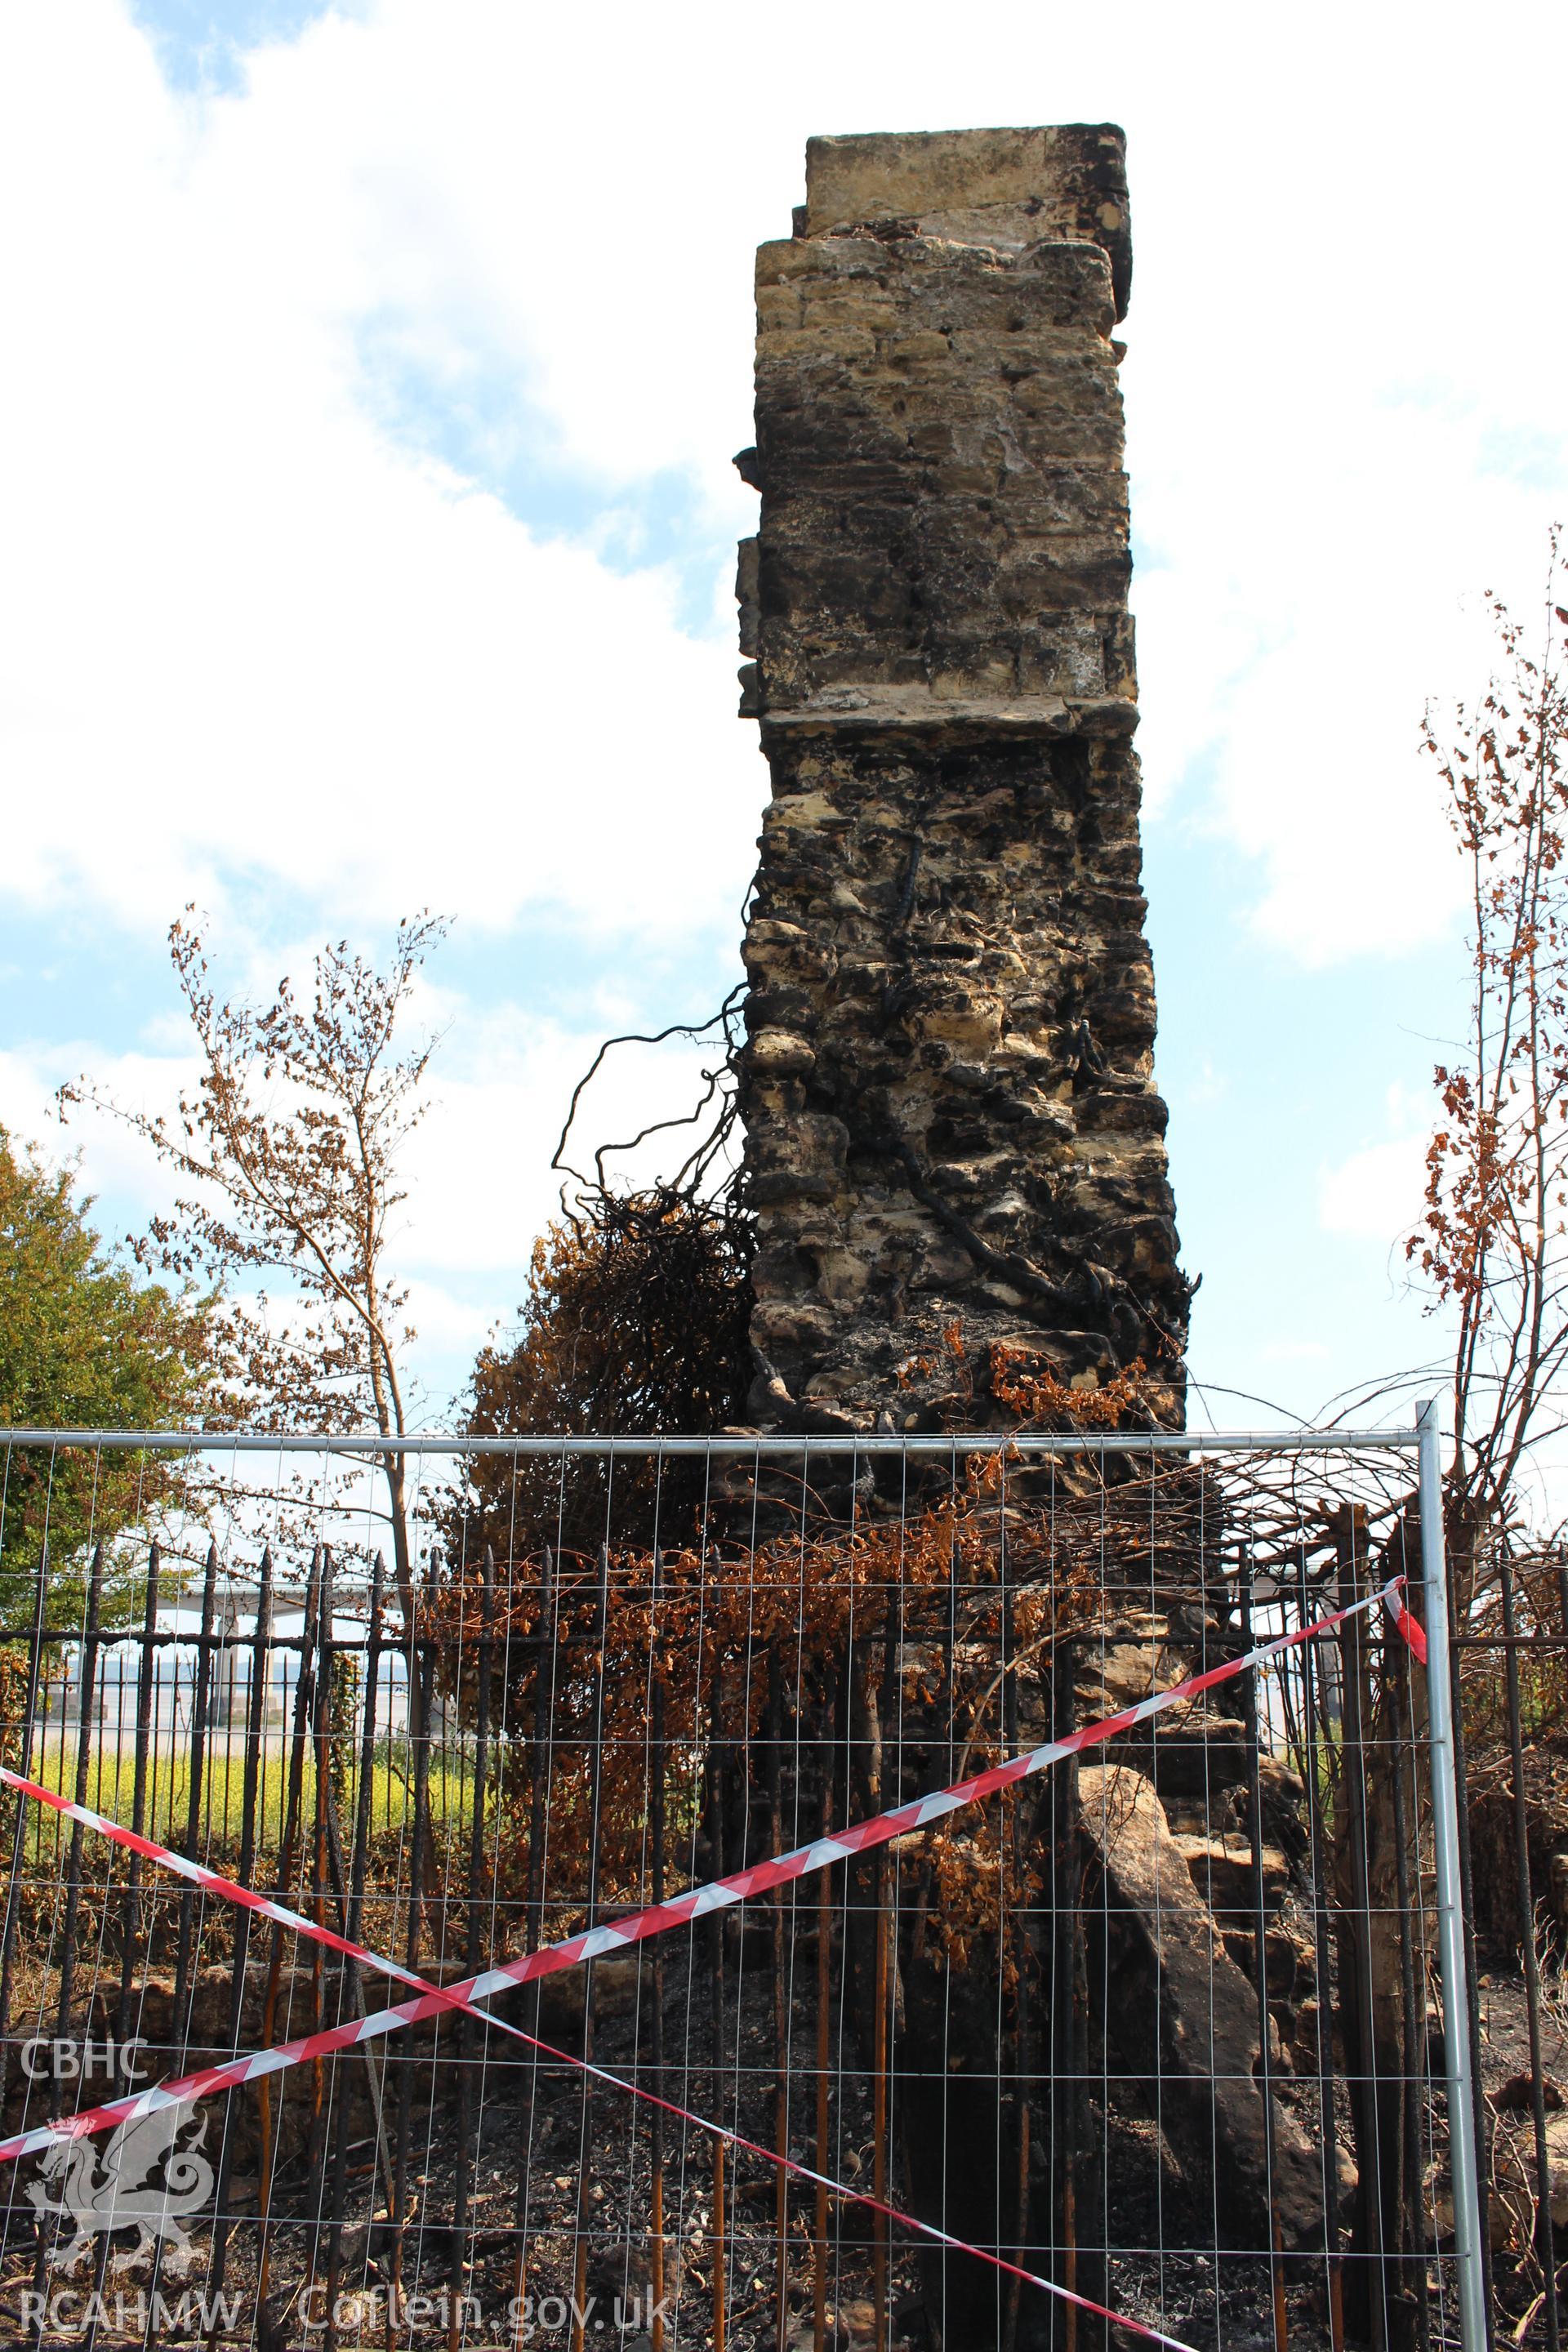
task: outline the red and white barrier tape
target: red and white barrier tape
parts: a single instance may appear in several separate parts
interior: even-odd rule
[[[830,2178],[567,2052],[561,2051],[487,2011],[464,2004],[467,2011],[541,2053],[698,2127],[736,2147],[751,2152],[836,2194],[866,2206],[933,2241],[980,2260],[1176,2352],[1194,2352],[1192,2348],[1132,2318],[1123,2318],[1073,2291]],[[268,1897],[255,1893],[1,1766],[0,1781],[225,1898],[429,1993],[440,1990],[406,1967],[358,1945]]]
[[[1427,1663],[1428,1654],[1426,1628],[1409,1611],[1403,1589],[1405,1579],[1396,1579],[1384,1590],[1382,1597],[1399,1633],[1413,1654],[1424,1667]]]
[[[518,1958],[446,1988],[427,1984],[411,2000],[256,2053],[248,2053],[0,2141],[0,2162],[38,2152],[59,2139],[87,2137],[168,2106],[187,2104],[383,2036],[446,2011],[467,2011],[515,2035],[518,2030],[474,2003],[496,1993],[621,1949],[905,1835],[1015,1784],[1250,1670],[1384,1602],[1404,1587],[1402,1576],[1377,1591],[1139,1702],[1135,1706],[944,1789],[633,1915]],[[409,1971],[293,1914],[285,1922],[371,1966],[406,1979]],[[130,1844],[134,1834],[29,1782],[20,1785],[63,1813]],[[200,1868],[150,1841],[137,1839],[135,1849],[191,1876]],[[203,1872],[203,1881],[219,1892],[232,1884]],[[237,1891],[255,1908],[270,1903]]]

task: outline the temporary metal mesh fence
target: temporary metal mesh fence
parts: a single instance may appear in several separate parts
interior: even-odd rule
[[[1415,1432],[1342,1437],[411,1442],[8,1438],[0,1487],[0,1865],[7,1874],[0,1959],[0,2328],[15,2342],[489,2347],[628,2342],[643,2352],[1075,2352],[1150,2333],[1191,2347],[1482,2345],[1470,2023],[1463,1974],[1435,1422],[1426,1418],[1418,1490]],[[551,1948],[598,1928],[587,1958]],[[172,2104],[135,2096],[195,2076]]]

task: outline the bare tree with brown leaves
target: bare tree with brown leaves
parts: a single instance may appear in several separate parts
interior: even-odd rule
[[[1555,2284],[1534,1898],[1565,1832],[1557,1766],[1568,1739],[1559,1693],[1542,1681],[1528,1638],[1560,1622],[1568,1584],[1563,1533],[1526,1507],[1522,1474],[1566,1425],[1562,1382],[1568,1364],[1568,600],[1560,530],[1552,530],[1540,631],[1517,623],[1500,599],[1488,596],[1501,660],[1479,702],[1457,708],[1442,733],[1428,713],[1424,745],[1436,762],[1469,882],[1470,1005],[1464,1049],[1435,1072],[1441,1113],[1427,1150],[1425,1214],[1406,1250],[1431,1285],[1431,1307],[1456,1317],[1452,1382],[1453,1449],[1444,1486],[1455,1616],[1470,1639],[1455,1652],[1462,1803],[1460,1831],[1467,1932],[1517,1942],[1526,1991],[1538,2193],[1522,2235],[1492,2257],[1494,2291],[1510,2315],[1526,2303],[1516,2341],[1547,2302],[1556,2344]],[[1508,2208],[1518,2184],[1505,2181],[1498,2155],[1484,2191]]]
[[[1446,787],[1447,813],[1466,860],[1470,900],[1471,1005],[1468,1034],[1460,1055],[1435,1071],[1442,1114],[1427,1150],[1425,1216],[1406,1249],[1433,1286],[1434,1305],[1458,1310],[1453,1389],[1454,1450],[1447,1479],[1449,1518],[1462,1575],[1469,1573],[1481,1530],[1505,1519],[1531,1450],[1565,1425],[1558,1387],[1568,1353],[1568,589],[1556,530],[1552,531],[1543,621],[1535,644],[1499,598],[1489,597],[1503,663],[1477,706],[1458,706],[1445,735],[1428,714],[1423,735]]]
[[[194,1030],[201,1072],[171,1117],[127,1108],[85,1079],[61,1092],[61,1109],[82,1102],[116,1118],[153,1147],[181,1188],[174,1203],[133,1245],[143,1265],[220,1293],[214,1329],[226,1370],[228,1411],[252,1427],[330,1433],[373,1426],[384,1437],[406,1434],[407,1288],[390,1269],[399,1213],[408,1195],[400,1156],[429,1107],[421,1095],[435,1040],[399,1052],[396,1034],[421,963],[444,934],[445,922],[426,915],[402,921],[384,972],[339,941],[319,951],[307,1000],[285,978],[268,1006],[225,1001],[211,983],[205,941],[187,910],[170,929],[171,959]],[[391,1451],[383,1457],[395,1579],[405,1618],[413,1612],[413,1577],[404,1456]]]

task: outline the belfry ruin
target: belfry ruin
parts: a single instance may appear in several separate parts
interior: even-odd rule
[[[1118,1417],[1183,1426],[1187,1309],[1154,1070],[1155,997],[1140,874],[1138,726],[1118,327],[1130,294],[1131,252],[1123,133],[1099,125],[813,139],[794,234],[757,253],[756,444],[736,461],[762,498],[759,534],[740,550],[743,714],[757,717],[772,784],[744,950],[750,989],[741,1082],[748,1201],[757,1223],[750,1421],[783,1434],[1016,1425],[1020,1365],[1049,1383],[1048,1415],[1119,1380]],[[1309,1970],[1293,1943],[1276,1948],[1276,2001],[1260,2009],[1254,1927],[1232,1928],[1238,1874],[1286,1866],[1263,1842],[1239,1717],[1222,1706],[1188,1715],[1179,1734],[1056,1780],[1020,1833],[1041,1894],[1023,1966],[1042,1987],[1033,2024],[1056,2087],[1009,2108],[995,2089],[1003,1939],[974,1947],[959,1974],[907,1928],[896,1948],[905,2174],[914,2207],[977,2235],[1013,2196],[1061,2250],[1106,2228],[1080,2160],[1119,2098],[1133,2112],[1157,2084],[1167,2137],[1260,2241],[1299,2245],[1319,2226],[1317,2158],[1294,2115],[1275,2108],[1265,2036],[1292,2032]],[[1162,1508],[1191,1523],[1158,1560],[1108,1498],[1083,1571],[1098,1622],[1015,1672],[1004,1615],[964,1651],[1004,1687],[1024,1747],[1104,1717],[1208,1662],[1225,1608],[1202,1475],[1173,1472]],[[976,2346],[1055,2344],[1058,2316],[1037,2311],[1023,2334],[991,2312],[987,2283],[943,2282],[944,2339]],[[1086,1900],[1100,1906],[1092,1966],[1118,1989],[1095,2043],[1121,2086],[1092,2117],[1075,2086],[1089,2065]],[[905,1699],[899,1727],[907,1791],[941,1778],[939,1739],[910,1763],[921,1710]],[[1256,1850],[1215,1836],[1215,1814],[1254,1822]],[[1019,2188],[1037,2131],[1055,2185]],[[880,1755],[879,1701],[865,1701],[868,1750]]]
[[[970,1426],[987,1423],[986,1368],[1003,1349],[1082,1390],[1142,1361],[1155,1417],[1181,1423],[1186,1311],[1152,1059],[1155,991],[1143,927],[1127,490],[1115,329],[1129,299],[1131,249],[1122,132],[1110,125],[812,139],[793,235],[757,252],[756,443],[736,463],[762,497],[759,534],[740,549],[742,715],[757,717],[773,783],[744,951],[751,990],[742,1082],[749,1192],[758,1223],[751,1418],[785,1431],[931,1426],[953,1413],[956,1378]]]

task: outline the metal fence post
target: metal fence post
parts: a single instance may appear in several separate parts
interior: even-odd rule
[[[1473,2074],[1460,1897],[1458,1801],[1454,1753],[1439,1424],[1436,1401],[1426,1401],[1417,1409],[1419,1507],[1428,1658],[1427,1680],[1438,1945],[1443,1996],[1447,2101],[1461,2342],[1465,2352],[1487,2352],[1488,2330],[1480,2230]]]

